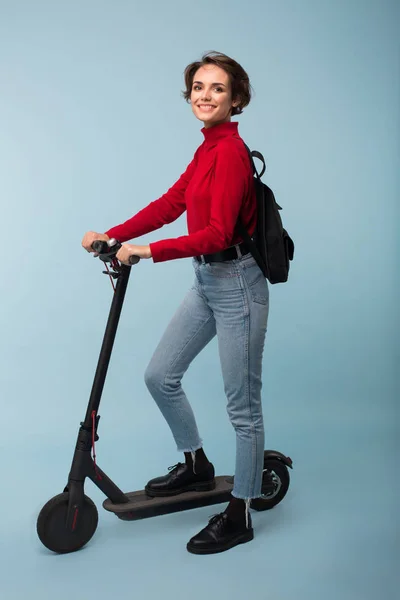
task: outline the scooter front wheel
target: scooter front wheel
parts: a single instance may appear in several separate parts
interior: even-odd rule
[[[98,522],[98,514],[96,506],[90,498],[85,495],[83,504],[76,521],[76,527],[72,530],[67,529],[66,525],[69,493],[65,492],[55,496],[45,504],[39,514],[37,521],[37,533],[43,545],[53,552],[60,553],[67,553],[76,551],[83,547],[92,537],[96,530]]]

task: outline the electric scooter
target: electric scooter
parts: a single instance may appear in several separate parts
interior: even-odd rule
[[[101,469],[96,462],[95,443],[99,438],[97,433],[99,421],[98,410],[132,266],[140,261],[139,257],[131,256],[130,266],[120,263],[115,256],[122,245],[113,239],[106,242],[96,241],[92,247],[98,257],[104,263],[106,270],[102,272],[110,277],[114,292],[89,400],[84,420],[80,426],[67,484],[62,493],[55,496],[45,504],[38,515],[37,524],[37,534],[43,545],[53,552],[61,554],[77,551],[90,541],[98,526],[98,513],[95,503],[85,494],[84,485],[87,477],[107,496],[102,505],[104,509],[113,513],[121,520],[136,520],[230,501],[230,494],[233,488],[233,476],[225,475],[216,476],[214,489],[207,491],[189,491],[170,497],[151,497],[143,490],[124,493]],[[277,451],[265,449],[261,497],[252,500],[250,507],[258,511],[270,509],[278,504],[284,497],[288,491],[290,480],[288,468],[292,468],[292,459]]]

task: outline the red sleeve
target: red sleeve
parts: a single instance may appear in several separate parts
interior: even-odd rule
[[[231,244],[237,219],[248,187],[249,175],[249,168],[245,163],[236,145],[231,142],[220,142],[217,147],[214,168],[214,177],[211,192],[211,202],[209,223],[206,227],[194,233],[176,238],[167,239],[150,244],[153,261],[157,262],[217,252],[223,250]]]
[[[122,224],[115,226],[105,232],[110,238],[114,238],[121,242],[125,242],[134,238],[144,235],[176,220],[186,210],[185,191],[192,176],[197,162],[197,151],[191,162],[175,184],[162,196],[158,199],[152,202],[146,207]]]

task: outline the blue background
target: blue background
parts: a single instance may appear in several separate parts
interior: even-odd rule
[[[139,597],[201,598],[210,593],[221,598],[328,599],[350,600],[397,597],[399,549],[397,505],[399,362],[398,272],[399,164],[399,3],[394,1],[237,1],[168,2],[0,0],[0,180],[2,251],[0,372],[1,376],[0,507],[1,596],[6,599],[38,598]],[[284,223],[297,244],[289,283],[271,287],[271,309],[264,365],[264,404],[268,447],[283,451],[294,459],[291,488],[285,500],[270,513],[253,513],[255,541],[220,555],[200,558],[186,553],[186,542],[219,506],[127,524],[101,509],[102,495],[89,481],[85,489],[99,507],[100,525],[92,541],[79,553],[55,556],[42,547],[34,529],[41,506],[65,486],[79,421],[83,418],[113,291],[99,264],[79,246],[85,230],[103,230],[124,220],[163,193],[180,176],[202,139],[201,126],[181,97],[184,67],[207,50],[219,50],[235,57],[248,71],[256,95],[239,120],[239,131],[250,146],[263,152],[268,164],[266,179],[283,207]],[[193,278],[191,259],[155,264],[144,260],[133,270],[102,402],[97,457],[103,469],[126,491],[137,489],[179,459],[172,437],[144,385],[143,373],[163,331]],[[226,414],[215,339],[193,363],[183,382],[195,410],[207,453],[220,473],[231,473],[234,465],[234,436]],[[185,217],[139,240],[141,244],[186,233]]]

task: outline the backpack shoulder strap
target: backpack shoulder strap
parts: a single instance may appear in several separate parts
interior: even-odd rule
[[[264,276],[266,276],[265,266],[260,253],[255,242],[250,235],[246,229],[239,215],[237,223],[239,232],[245,242],[247,243],[251,250],[251,252]],[[249,147],[244,143],[248,153],[252,166],[254,175],[255,175],[259,181],[261,177],[265,171],[266,167],[264,158],[261,153],[255,151],[251,151]],[[260,159],[263,164],[263,168],[260,174],[258,173],[253,160],[253,156]]]
[[[245,146],[249,155],[252,165],[253,169],[253,173],[257,176],[258,179],[260,179],[264,173],[266,169],[266,165],[265,160],[263,156],[260,152],[256,151],[251,151],[249,147],[244,143]],[[262,162],[263,166],[261,173],[258,173],[254,162],[253,157],[258,159]]]

